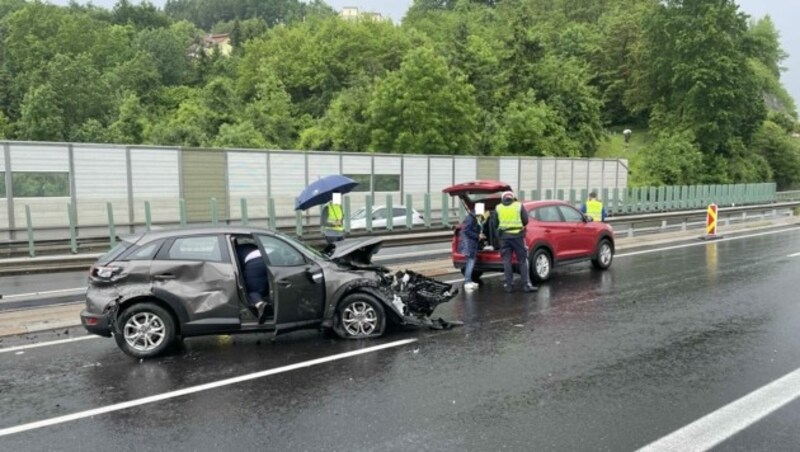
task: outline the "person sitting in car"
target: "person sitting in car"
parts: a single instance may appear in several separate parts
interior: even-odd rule
[[[266,319],[270,304],[267,298],[268,294],[268,283],[267,268],[260,250],[257,247],[244,256],[243,272],[244,274],[245,287],[249,303],[253,312],[257,317],[259,323],[263,323]]]

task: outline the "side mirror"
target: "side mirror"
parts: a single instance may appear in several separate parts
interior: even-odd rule
[[[589,223],[589,222],[593,222],[593,218],[591,216],[584,214],[583,216],[584,222]]]

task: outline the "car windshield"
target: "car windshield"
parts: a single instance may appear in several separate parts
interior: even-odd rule
[[[97,264],[102,265],[108,264],[113,261],[117,258],[125,251],[132,246],[132,243],[127,241],[121,241],[109,251],[97,260]]]
[[[306,251],[309,254],[319,259],[329,260],[329,258],[325,255],[316,249],[310,246],[304,242],[274,230],[273,234],[283,239],[296,247]]]
[[[359,208],[351,215],[351,219],[357,220],[364,219],[366,216],[366,209],[364,208]]]

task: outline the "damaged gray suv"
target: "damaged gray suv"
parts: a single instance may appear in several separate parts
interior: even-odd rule
[[[255,332],[272,332],[276,334],[307,328],[330,328],[341,338],[358,339],[382,336],[388,324],[439,327],[449,326],[447,322],[430,320],[430,316],[438,304],[451,300],[457,291],[451,285],[410,272],[391,273],[388,269],[372,264],[371,258],[380,248],[382,239],[345,240],[322,252],[288,236],[265,229],[241,227],[215,227],[211,228],[153,231],[128,238],[98,260],[91,269],[85,309],[81,314],[82,325],[91,333],[114,338],[124,353],[137,358],[151,358],[166,352],[182,338],[193,336]],[[260,319],[248,304],[244,274],[245,251],[258,248],[267,269],[268,284],[265,297],[270,302],[267,314]]]

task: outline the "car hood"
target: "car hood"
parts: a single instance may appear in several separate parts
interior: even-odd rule
[[[507,191],[511,191],[510,185],[504,182],[495,180],[478,180],[470,182],[462,183],[445,188],[443,192],[453,196],[458,196],[471,211],[474,207],[475,203],[482,202],[485,204],[487,209],[493,209],[500,201],[500,193]]]
[[[363,267],[372,265],[371,259],[373,255],[379,251],[383,241],[381,238],[368,238],[364,239],[346,239],[335,243],[325,251],[331,260],[341,264],[359,266]]]

